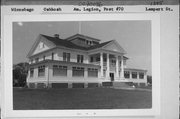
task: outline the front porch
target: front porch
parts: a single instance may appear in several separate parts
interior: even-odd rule
[[[118,81],[126,79],[124,77],[124,67],[126,67],[126,60],[129,58],[124,57],[123,54],[120,53],[108,52],[103,51],[105,52],[100,52],[92,54],[89,55],[89,64],[99,65],[100,67],[100,75],[99,79],[100,78],[104,81]]]

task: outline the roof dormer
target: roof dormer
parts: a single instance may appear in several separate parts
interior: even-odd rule
[[[88,47],[99,44],[100,40],[98,39],[93,38],[79,34],[77,34],[75,35],[70,37],[65,40],[67,40],[79,46],[86,47]]]

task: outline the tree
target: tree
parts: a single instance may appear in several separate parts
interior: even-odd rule
[[[29,64],[25,62],[21,63],[19,63],[14,65],[13,68],[13,86],[24,87],[26,83],[26,79],[28,72],[28,68]]]
[[[148,75],[147,78],[147,80],[148,84],[152,85],[152,76]]]

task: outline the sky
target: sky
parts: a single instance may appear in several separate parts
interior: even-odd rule
[[[125,56],[129,58],[127,62],[127,67],[132,68],[137,68],[144,69],[148,70],[148,74],[152,75],[151,74],[151,22],[149,21],[144,21],[140,20],[142,21],[87,21],[79,22],[75,21],[53,22],[14,22],[13,25],[13,64],[16,64],[22,62],[28,62],[27,55],[39,34],[42,34],[52,36],[55,34],[59,34],[60,38],[64,39],[75,34],[80,33],[84,35],[99,39],[103,42],[115,39],[120,45],[120,46],[124,48],[127,53]]]

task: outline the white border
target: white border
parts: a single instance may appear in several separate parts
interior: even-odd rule
[[[160,18],[159,14],[153,13],[146,14],[142,13],[128,13],[120,14],[109,14],[70,14],[48,15],[5,15],[3,21],[2,28],[2,51],[2,67],[3,91],[3,103],[2,111],[3,117],[32,117],[36,118],[41,117],[46,117],[50,118],[59,117],[92,117],[90,116],[96,117],[119,116],[125,116],[129,117],[134,116],[153,116],[160,115],[160,59]],[[152,52],[152,75],[153,79],[152,90],[152,109],[112,109],[90,110],[13,110],[12,81],[12,61],[13,57],[12,53],[12,32],[13,34],[12,23],[15,22],[29,22],[27,21],[35,22],[40,21],[38,22],[45,21],[120,21],[123,20],[123,21],[130,20],[151,20],[151,36],[152,42],[151,40]]]

